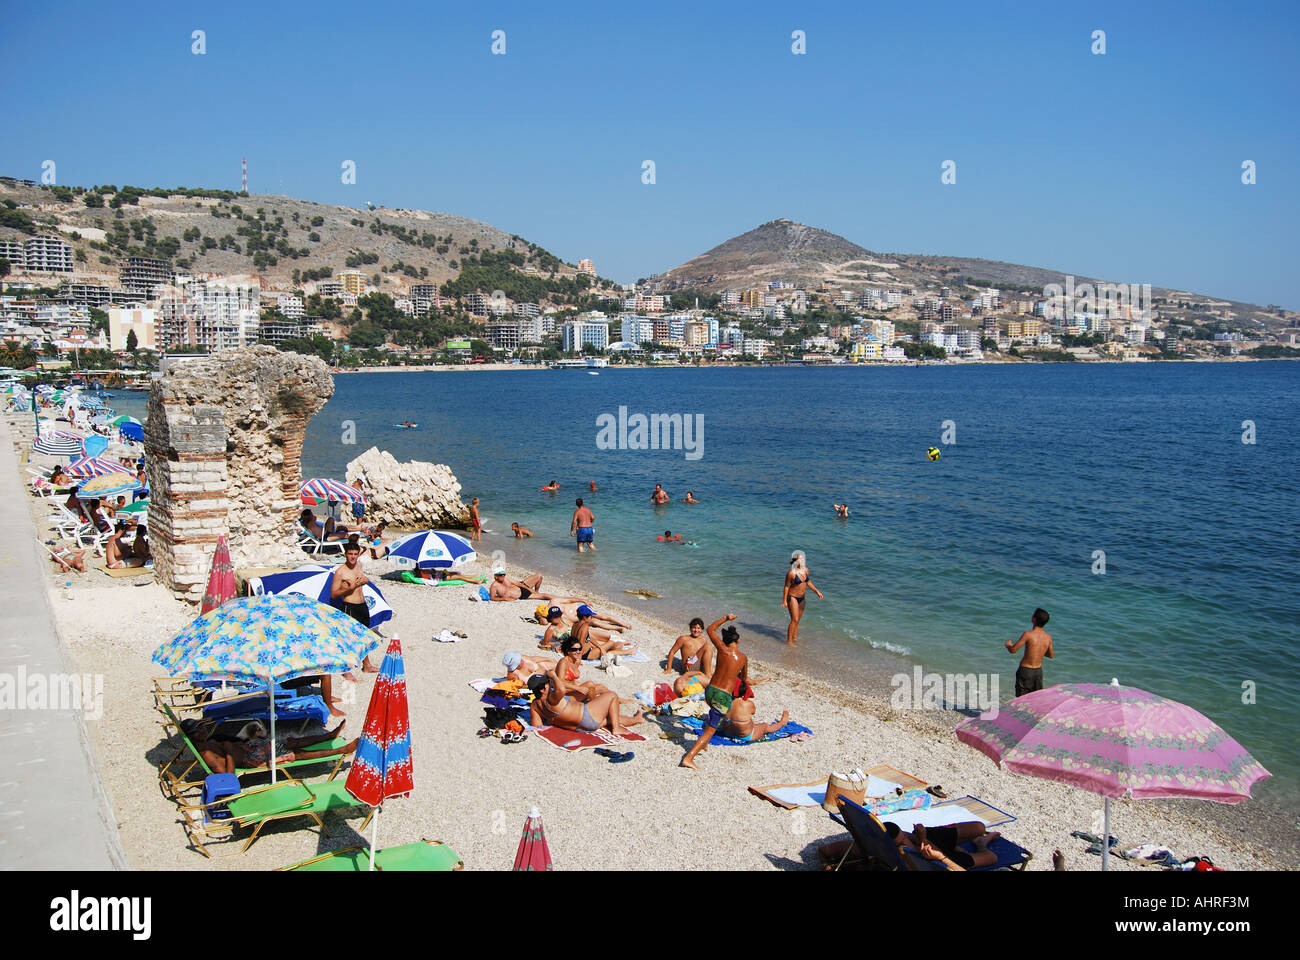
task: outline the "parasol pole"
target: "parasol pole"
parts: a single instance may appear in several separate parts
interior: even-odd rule
[[[270,768],[272,785],[276,784],[276,720],[274,691],[275,685],[274,678],[268,678],[268,695],[270,702]]]
[[[1110,798],[1107,795],[1104,799],[1102,853],[1102,872],[1108,871],[1109,849]]]
[[[375,859],[377,851],[377,829],[382,805],[374,807],[374,815],[372,823],[372,834],[371,839],[368,872],[372,872],[375,868]]]

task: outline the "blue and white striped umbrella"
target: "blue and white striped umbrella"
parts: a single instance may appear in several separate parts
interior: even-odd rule
[[[81,394],[73,401],[75,405],[87,410],[97,410],[103,408],[105,405],[104,401],[99,398],[92,395]]]
[[[81,439],[52,433],[40,436],[33,444],[32,451],[45,455],[79,457],[83,451]]]
[[[331,600],[330,595],[333,576],[338,567],[329,565],[307,564],[293,570],[249,579],[250,592],[253,596],[269,595],[300,594],[328,605]],[[362,593],[370,615],[370,626],[374,627],[393,618],[393,611],[377,587],[370,583],[362,585]]]
[[[391,545],[387,558],[400,566],[425,569],[448,568],[474,561],[477,555],[470,543],[458,535],[446,532],[426,530],[406,535],[400,538]]]

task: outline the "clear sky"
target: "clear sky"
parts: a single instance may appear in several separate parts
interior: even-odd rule
[[[59,183],[239,188],[239,158],[248,156],[250,189],[331,203],[431,209],[472,217],[533,240],[570,262],[590,256],[601,274],[624,282],[669,268],[765,221],[783,216],[829,230],[876,251],[983,257],[1300,309],[1296,235],[1300,196],[1300,3],[1236,5],[1197,2],[834,4],[661,2],[422,4],[367,2],[152,4],[124,1],[111,4],[10,4],[0,17],[0,74],[5,88],[0,173],[39,179],[42,160],[53,159]],[[192,31],[205,30],[206,54],[192,54]],[[1105,30],[1106,54],[1091,53],[1093,30]],[[939,182],[945,160],[956,163],[956,184]],[[493,30],[505,31],[505,55],[491,53]],[[345,160],[356,163],[356,185],[340,182]],[[794,30],[806,32],[806,54],[792,53]],[[1241,183],[1245,160],[1256,163],[1256,184]],[[655,184],[641,183],[644,160],[655,161]]]

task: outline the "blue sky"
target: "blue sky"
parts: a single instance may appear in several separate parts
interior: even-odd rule
[[[626,281],[670,268],[730,237],[782,216],[833,231],[876,251],[983,257],[1300,309],[1300,270],[1295,269],[1300,149],[1300,4],[1233,6],[1203,3],[914,5],[771,3],[616,3],[411,5],[320,1],[309,5],[261,4],[24,4],[6,10],[0,35],[0,72],[6,91],[0,173],[39,178],[42,160],[55,159],[59,183],[239,187],[239,157],[248,156],[250,189],[331,203],[433,209],[479,219],[538,242],[568,261],[591,256],[602,275]],[[506,55],[491,54],[491,33],[505,30]],[[939,182],[944,160],[956,162],[957,184]],[[1241,184],[1242,161],[1255,161],[1257,184]],[[356,161],[357,184],[340,182],[344,160]],[[1089,52],[1096,29],[1106,31],[1106,55]],[[790,52],[795,29],[806,31],[806,55]],[[190,53],[196,28],[206,31],[206,54]],[[640,182],[646,159],[656,163],[656,184]]]

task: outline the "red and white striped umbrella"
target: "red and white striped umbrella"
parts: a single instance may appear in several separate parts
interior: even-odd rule
[[[122,465],[99,457],[83,457],[70,465],[66,471],[70,476],[82,478],[101,476],[109,473],[118,472],[130,475],[132,470]]]
[[[312,505],[318,501],[328,501],[350,503],[367,503],[364,494],[352,486],[331,479],[321,478],[314,478],[306,481],[301,485],[300,492],[303,504]]]

